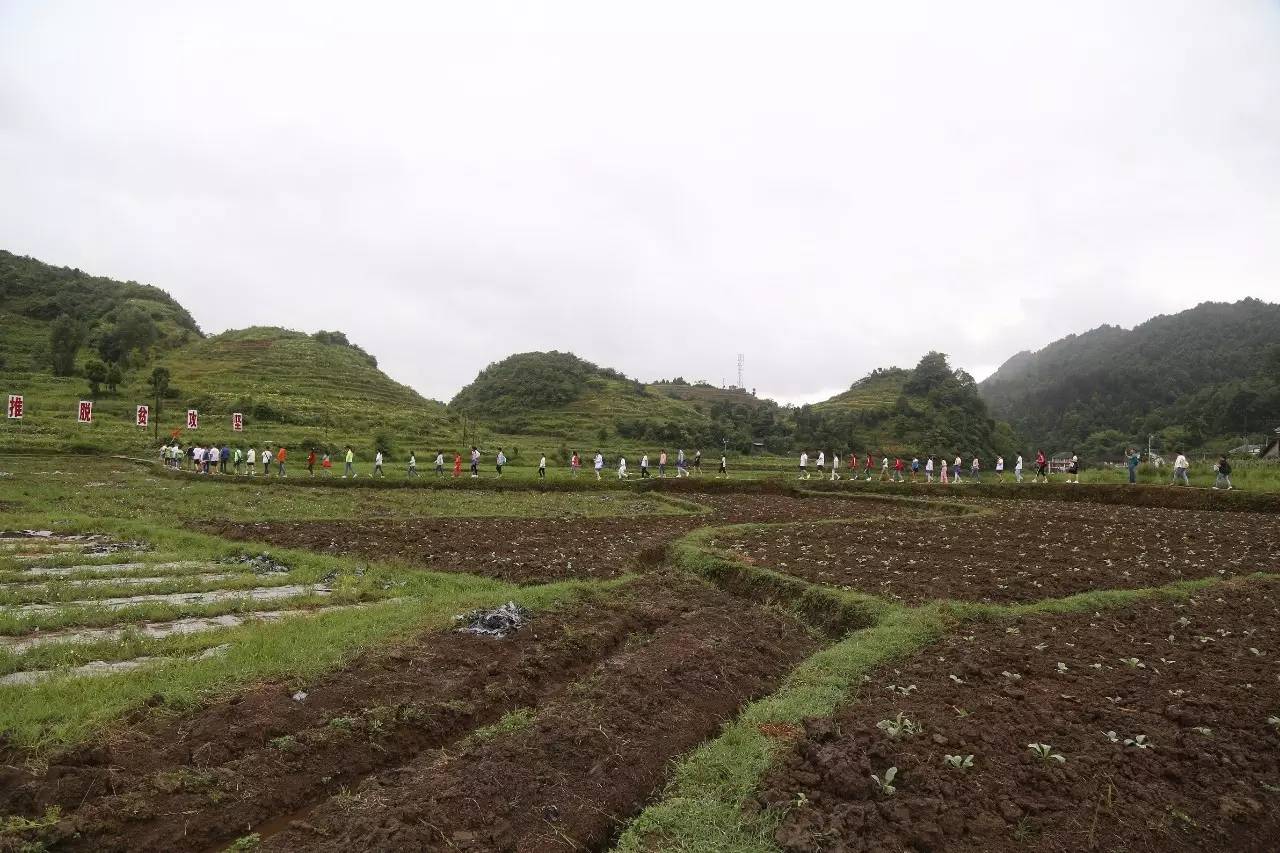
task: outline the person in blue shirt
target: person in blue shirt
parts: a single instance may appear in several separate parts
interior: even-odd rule
[[[224,444],[219,451],[220,456],[219,460],[220,464],[220,473],[225,475],[227,472],[227,466],[231,456],[231,452],[228,445]]]
[[[1130,448],[1127,452],[1128,483],[1132,484],[1136,483],[1136,472],[1140,459],[1139,455],[1134,448]]]

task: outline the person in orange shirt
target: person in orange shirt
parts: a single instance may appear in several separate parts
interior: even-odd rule
[[[285,467],[286,459],[286,449],[282,444],[279,448],[276,454],[277,468],[278,477],[285,477],[286,475]]]
[[[455,452],[455,457],[453,471],[453,477],[455,478],[460,477],[462,470],[462,458],[460,453]]]

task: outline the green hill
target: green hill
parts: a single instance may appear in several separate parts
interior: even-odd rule
[[[846,391],[813,405],[815,411],[831,413],[844,412],[870,413],[880,411],[892,411],[899,397],[903,394],[903,386],[913,373],[909,370],[895,367],[878,369],[857,381]]]
[[[77,269],[51,266],[31,258],[0,250],[0,367],[6,374],[38,372],[74,374],[80,363],[75,358],[83,352],[92,353],[104,361],[129,363],[148,360],[153,355],[202,337],[191,315],[165,292],[156,287],[92,276]],[[51,333],[55,327],[65,331],[60,351],[52,348]]]
[[[616,442],[618,438],[694,445],[701,441],[712,442],[710,417],[693,404],[652,390],[614,370],[597,366],[570,353],[552,352],[518,353],[483,369],[472,383],[461,389],[448,405],[452,412],[483,423],[500,434],[511,436],[538,436],[584,447],[596,442]]]
[[[924,356],[915,369],[881,368],[852,384],[850,389],[819,403],[801,407],[795,414],[795,442],[801,446],[847,452],[903,455],[970,455],[978,453],[988,458],[995,453],[1011,454],[1016,449],[1010,429],[993,419],[978,394],[975,380],[965,371],[951,369],[944,354],[932,352]]]
[[[169,370],[169,387],[153,420],[161,435],[183,428],[188,407],[200,411],[200,428],[182,441],[243,441],[338,447],[350,443],[364,456],[377,444],[393,452],[442,442],[454,435],[445,407],[390,379],[377,368],[376,360],[337,332],[302,333],[276,328],[250,328],[205,338],[186,309],[158,288],[101,278],[0,251],[0,356],[3,360],[4,392],[24,394],[27,416],[20,422],[4,420],[4,444],[8,448],[85,451],[151,451],[156,430],[141,430],[134,425],[137,404],[156,405],[148,379],[156,367]],[[95,360],[119,366],[119,376],[93,394],[85,365]],[[76,407],[79,400],[94,400],[94,423],[76,423]],[[244,413],[246,430],[233,436],[231,413]]]
[[[1006,419],[1027,438],[1058,450],[1075,450],[1091,457],[1118,458],[1127,444],[1145,445],[1148,434],[1155,434],[1158,448],[1169,451],[1211,445],[1234,446],[1250,434],[1257,440],[1280,424],[1280,305],[1249,299],[1234,303],[1207,302],[1183,312],[1155,317],[1130,330],[1106,325],[1080,335],[1070,335],[1034,353],[1018,352],[979,386],[996,416]]]

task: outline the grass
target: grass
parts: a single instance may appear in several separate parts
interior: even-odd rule
[[[870,625],[813,654],[794,671],[776,692],[747,706],[719,737],[703,745],[677,763],[660,800],[646,808],[627,827],[615,848],[623,853],[647,853],[658,850],[697,853],[777,853],[771,837],[784,815],[773,811],[751,817],[742,811],[745,804],[779,753],[790,746],[790,737],[780,733],[799,735],[805,719],[828,717],[855,699],[865,673],[918,652],[963,622],[979,619],[1012,619],[1044,613],[1068,613],[1120,607],[1154,596],[1184,598],[1223,581],[1211,577],[1144,589],[1092,591],[1063,598],[1006,606],[939,600],[913,609],[884,603],[868,611],[874,618]],[[705,528],[685,538],[676,558],[685,566],[696,568],[698,560],[728,562],[712,545]],[[1275,574],[1256,576],[1280,581]]]
[[[432,592],[380,606],[271,623],[248,623],[223,633],[220,640],[232,643],[225,655],[201,660],[186,660],[144,668],[121,676],[93,679],[57,679],[29,686],[0,686],[0,731],[16,746],[39,752],[83,741],[130,712],[157,704],[170,712],[181,711],[222,692],[243,689],[243,684],[269,680],[303,683],[336,668],[364,650],[383,648],[423,631],[444,629],[458,613],[512,599],[531,609],[544,609],[593,591],[591,583],[567,582],[523,589],[467,576],[432,576]],[[155,649],[186,650],[181,640],[170,644],[156,644]]]
[[[492,494],[465,488],[363,489],[359,501],[332,484],[311,484],[304,470],[283,480],[256,477],[159,475],[164,469],[96,457],[72,458],[38,456],[8,456],[1,464],[8,475],[0,516],[8,526],[37,526],[43,521],[75,514],[149,520],[162,525],[213,518],[235,521],[416,517],[460,518],[499,515],[511,517],[562,517],[631,516],[687,512],[686,508],[659,498],[613,490],[537,492],[523,489],[506,492],[498,502]],[[337,481],[354,487],[360,481]]]
[[[606,582],[573,581],[526,588],[468,575],[426,572],[391,563],[372,563],[275,548],[272,556],[291,567],[295,583],[333,577],[334,597],[188,607],[146,606],[120,611],[74,607],[24,620],[0,616],[0,632],[15,633],[74,624],[108,625],[261,607],[265,609],[394,598],[374,606],[270,623],[256,622],[196,635],[151,639],[130,631],[118,639],[79,645],[50,645],[0,656],[0,672],[76,666],[88,660],[124,660],[141,656],[172,659],[125,674],[97,679],[56,679],[24,687],[0,687],[0,730],[12,745],[40,754],[94,737],[145,706],[173,714],[263,680],[302,685],[366,651],[386,648],[422,632],[444,629],[456,613],[513,599],[537,611],[582,598],[626,595],[627,578]],[[662,799],[649,807],[628,827],[620,842],[621,850],[772,851],[770,835],[779,815],[745,819],[740,807],[804,719],[829,715],[855,698],[864,673],[918,651],[962,621],[1121,606],[1152,594],[1187,595],[1216,581],[1189,581],[1154,590],[1101,591],[1028,604],[1001,607],[941,601],[910,609],[862,593],[826,588],[758,566],[748,566],[717,546],[718,539],[775,524],[696,529],[670,549],[675,564],[766,603],[781,604],[836,641],[802,662],[773,694],[747,706],[721,733],[677,763]],[[92,532],[151,543],[150,552],[114,555],[77,575],[108,571],[112,562],[194,560],[215,562],[253,549],[203,534],[194,520],[205,518],[280,519],[334,517],[544,515],[553,517],[706,511],[678,496],[685,484],[662,483],[663,495],[615,483],[561,493],[509,487],[385,488],[351,484],[339,488],[173,476],[117,460],[76,459],[72,468],[50,465],[52,457],[8,457],[3,464],[15,477],[0,506],[0,528],[39,527],[68,532]],[[976,495],[1067,497],[1110,494],[1175,496],[1171,491],[1058,487],[972,487],[956,490],[807,483],[806,492],[847,495],[852,506],[906,504],[935,513],[971,513],[974,506],[937,498]],[[520,707],[471,736],[488,739],[529,726],[537,711]],[[796,484],[766,473],[722,487],[791,494]],[[53,582],[50,601],[86,598],[88,591]],[[0,578],[20,578],[17,562],[0,557]],[[77,565],[83,557],[54,553],[43,565]],[[226,655],[195,660],[201,650],[228,644]],[[187,588],[181,571],[156,588]],[[245,574],[244,586],[286,581]],[[1238,496],[1198,493],[1214,503],[1238,502]],[[716,489],[714,478],[704,477],[696,487]],[[34,595],[5,590],[10,602]],[[123,594],[138,594],[139,586],[120,587]]]

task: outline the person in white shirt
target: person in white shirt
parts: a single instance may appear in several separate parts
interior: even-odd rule
[[[649,478],[649,459],[646,452],[642,457],[640,463],[640,475],[643,480]]]
[[[820,450],[816,462],[816,468],[820,479],[822,478],[825,472],[825,452]]]
[[[1002,456],[997,456],[995,465],[995,469],[997,476],[999,482],[1003,483],[1004,481],[1003,473],[1004,469],[1004,461]]]
[[[416,452],[411,450],[408,465],[407,476],[412,477],[417,477]]]
[[[381,450],[375,452],[374,469],[374,474],[379,477],[384,477],[383,468],[383,454]]]
[[[883,457],[879,479],[880,483],[892,479],[890,473],[888,456]]]
[[[546,458],[544,453],[540,458],[538,468],[538,478],[545,480],[546,476]]]
[[[625,457],[620,457],[617,472],[618,479],[626,479],[628,476]]]
[[[678,449],[677,458],[677,478],[690,476],[690,474],[683,449]]]
[[[497,477],[502,478],[503,468],[507,462],[507,458],[501,447],[499,447],[495,461],[496,467]]]
[[[833,451],[832,460],[830,480],[833,481],[838,481],[840,478],[838,471],[840,464],[840,458],[837,452]]]
[[[928,457],[925,464],[926,483],[933,483],[934,461],[933,457]]]
[[[1173,468],[1173,479],[1172,484],[1177,484],[1180,482],[1184,485],[1190,486],[1188,474],[1189,468],[1189,462],[1185,454],[1179,453],[1176,458]]]
[[[727,477],[727,457],[722,454],[720,462],[719,469],[717,476],[723,476]]]
[[[952,467],[954,484],[959,484],[962,482],[961,473],[961,469],[963,462],[961,456],[957,455]]]
[[[593,465],[597,480],[601,479],[602,470],[604,466],[604,457],[598,450],[594,457]]]
[[[248,475],[253,477],[256,473],[256,450],[251,446],[249,446],[246,456]]]
[[[800,475],[799,479],[809,479],[808,467],[808,452],[802,451],[800,455],[799,463]]]
[[[442,450],[439,449],[434,461],[435,472],[439,478],[439,476],[444,476],[444,456]]]
[[[1023,470],[1024,464],[1022,455],[1019,453],[1016,458],[1014,468],[1015,478],[1015,482],[1019,483],[1023,482]]]
[[[273,455],[268,445],[264,447],[260,455],[260,461],[263,466],[263,476],[269,476],[270,472],[270,466],[273,460]]]

